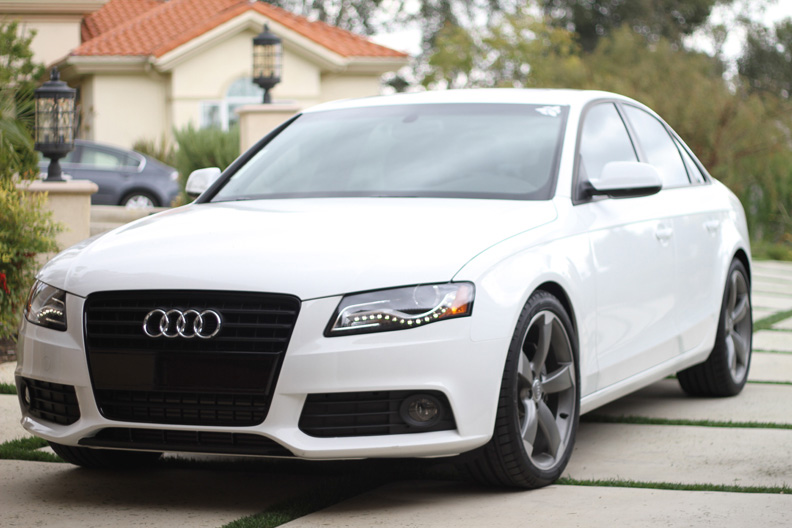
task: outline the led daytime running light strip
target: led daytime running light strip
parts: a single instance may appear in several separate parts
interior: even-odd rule
[[[468,303],[458,306],[454,305],[458,292],[449,292],[437,306],[423,313],[410,315],[393,309],[371,310],[360,312],[350,315],[356,308],[361,307],[387,303],[389,301],[379,301],[349,306],[345,308],[338,318],[341,324],[334,329],[340,331],[374,327],[385,324],[403,325],[404,327],[417,326],[447,317],[464,313],[468,310]]]

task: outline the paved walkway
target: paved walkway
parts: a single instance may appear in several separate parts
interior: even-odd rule
[[[573,486],[554,486],[529,492],[502,492],[454,482],[421,481],[394,483],[284,525],[289,528],[337,526],[356,527],[444,527],[513,526],[523,524],[551,524],[558,527],[677,526],[732,528],[748,526],[788,527],[792,496],[783,494],[758,494]],[[325,483],[325,475],[314,473],[269,472],[263,469],[210,471],[204,466],[116,474],[86,471],[60,464],[0,460],[0,526],[166,526],[175,525],[215,527],[258,511],[285,498],[310,494],[310,490]],[[792,429],[582,422],[567,476],[583,480],[617,479],[634,481],[751,486],[792,486]],[[755,335],[750,382],[739,397],[724,399],[690,398],[684,395],[675,380],[665,380],[595,411],[594,415],[613,417],[639,417],[674,421],[792,424],[792,316]],[[792,309],[792,263],[755,263],[754,294],[755,320]],[[18,424],[19,412],[15,396],[0,396],[0,442],[28,435]],[[13,382],[13,366],[0,364],[0,382]]]

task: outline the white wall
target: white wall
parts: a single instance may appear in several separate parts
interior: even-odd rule
[[[252,76],[252,39],[258,34],[250,29],[235,35],[212,47],[204,50],[174,67],[172,71],[172,100],[173,124],[177,129],[185,126],[191,122],[196,126],[200,125],[202,101],[222,100],[232,83],[240,78]],[[295,101],[304,106],[316,104],[322,99],[319,67],[286,48],[283,59],[283,80],[271,92],[272,99]]]
[[[354,75],[324,74],[321,79],[322,85],[321,100],[322,102],[340,99],[367,97],[381,94],[380,76],[374,75]]]
[[[31,47],[35,61],[48,65],[65,56],[81,43],[80,23],[81,19],[79,16],[50,16],[24,15],[17,17],[9,14],[8,18],[20,20],[20,31],[36,30],[36,36],[32,39]]]
[[[108,75],[93,76],[91,92],[93,102],[88,138],[124,147],[131,147],[135,141],[142,139],[158,139],[169,130],[169,122],[167,104],[167,87],[168,77],[154,74],[146,74]]]

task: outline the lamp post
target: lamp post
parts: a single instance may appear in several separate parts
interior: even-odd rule
[[[52,68],[50,79],[35,91],[35,150],[39,151],[50,160],[46,182],[63,182],[62,172],[59,161],[74,148],[74,135],[75,105],[76,90],[70,87],[64,82],[59,80],[59,73],[57,68]]]
[[[264,90],[263,103],[267,104],[271,103],[270,89],[280,82],[280,78],[282,66],[282,43],[281,39],[269,31],[268,25],[265,24],[262,32],[253,38],[253,81],[257,84]]]

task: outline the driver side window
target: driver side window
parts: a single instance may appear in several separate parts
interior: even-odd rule
[[[580,142],[579,165],[579,182],[599,178],[605,164],[614,161],[638,161],[637,154],[621,117],[613,103],[603,103],[590,108],[585,115]]]

